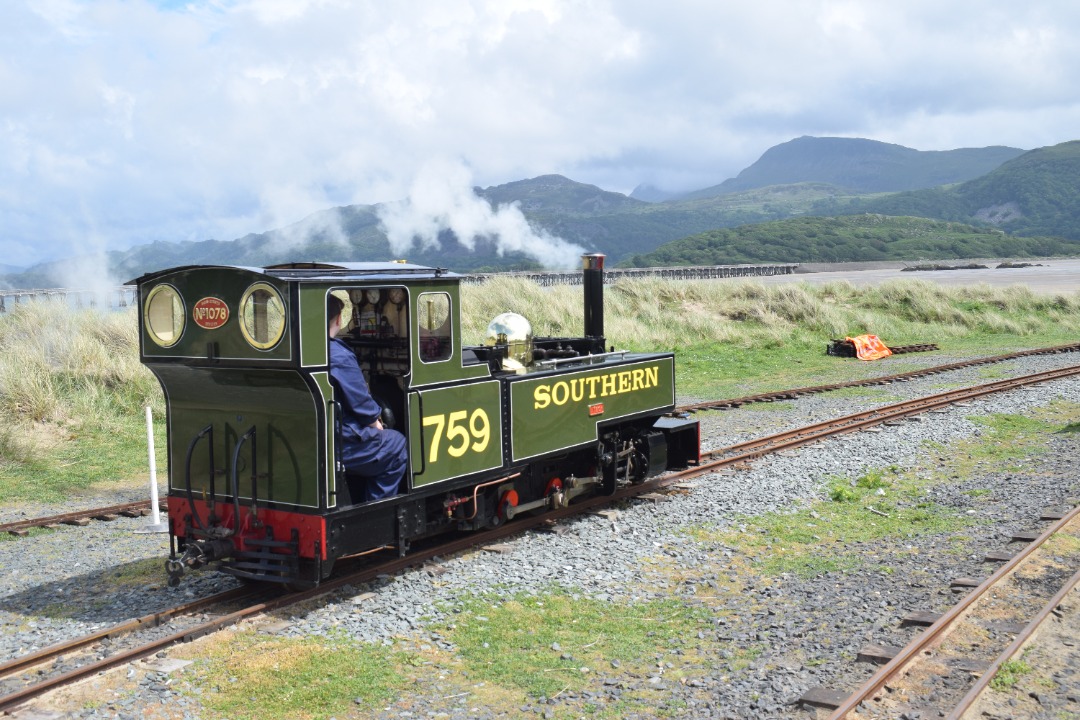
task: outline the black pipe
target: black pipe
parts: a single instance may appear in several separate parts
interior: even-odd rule
[[[604,335],[604,305],[603,298],[604,254],[594,253],[582,255],[583,269],[584,305],[584,336],[601,339],[602,346]]]

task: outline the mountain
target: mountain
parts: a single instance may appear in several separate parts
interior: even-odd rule
[[[983,175],[1023,153],[1020,149],[998,146],[982,148],[967,148],[944,151],[920,151],[898,145],[866,139],[804,136],[770,148],[759,159],[736,176],[718,185],[678,196],[679,200],[709,197],[773,185],[813,182],[833,184],[854,194],[905,191],[967,181]]]
[[[990,225],[1021,236],[1053,235],[1080,240],[1080,141],[1071,141],[1057,145],[1029,151],[978,178],[953,187],[917,190],[876,198],[825,199],[814,206],[813,214],[877,213],[891,215],[906,215]]]
[[[494,208],[515,203],[536,231],[555,235],[591,251],[606,253],[611,264],[636,256],[647,256],[664,243],[713,230],[773,222],[797,216],[867,214],[917,216],[1004,229],[1010,233],[1076,237],[1080,207],[1080,141],[1028,152],[1007,148],[967,149],[928,153],[870,140],[835,138],[800,138],[768,150],[758,162],[719,186],[657,203],[663,192],[640,187],[635,198],[553,174],[474,190]],[[391,250],[379,218],[380,205],[357,205],[323,210],[286,227],[229,241],[156,243],[107,254],[112,276],[127,279],[155,269],[187,264],[224,263],[258,266],[292,260],[388,260],[402,257]],[[450,232],[442,232],[440,249],[410,250],[405,256],[411,261],[462,272],[537,268],[539,263],[519,251],[500,254],[494,242],[482,238],[469,250]],[[0,287],[57,287],[75,260],[39,266],[19,274],[0,277]],[[946,181],[960,183],[946,188],[918,185]],[[887,193],[880,188],[919,188]],[[959,181],[981,171],[983,176]]]
[[[981,177],[953,186],[895,193],[871,198],[835,196],[817,200],[806,216],[730,229],[716,229],[667,243],[651,253],[629,258],[623,263],[638,266],[741,263],[758,261],[817,262],[1080,255],[1080,141],[1073,141],[1026,152]]]
[[[629,197],[635,199],[654,203],[669,200],[678,197],[680,193],[675,193],[666,191],[649,184],[638,184],[630,194]]]

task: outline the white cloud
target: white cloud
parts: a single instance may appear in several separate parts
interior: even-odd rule
[[[1005,144],[1028,148],[1075,139],[1080,95],[1080,6],[1066,2],[988,3],[974,0],[873,3],[850,0],[765,0],[755,3],[623,0],[422,0],[406,3],[334,0],[12,0],[0,5],[0,260],[23,263],[71,252],[93,234],[111,248],[155,240],[226,239],[285,225],[328,206],[404,199],[415,179],[436,157],[462,158],[481,186],[554,172],[625,193],[642,181],[680,189],[711,185],[735,174],[771,146],[804,134],[870,137],[922,149]]]

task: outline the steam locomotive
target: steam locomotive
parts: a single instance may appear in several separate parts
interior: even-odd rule
[[[171,551],[166,563],[170,585],[178,585],[185,571],[214,563],[220,571],[249,580],[313,586],[329,576],[336,560],[388,546],[405,556],[412,543],[438,534],[495,526],[518,515],[563,507],[584,494],[602,493],[699,460],[698,422],[676,415],[673,353],[632,353],[604,347],[602,254],[583,256],[584,330],[582,337],[534,337],[527,319],[509,312],[492,320],[484,345],[464,346],[459,318],[460,276],[445,270],[404,263],[292,263],[265,267],[187,266],[150,273],[131,281],[139,292],[140,359],[159,379],[167,405],[168,513]],[[397,495],[364,503],[364,478],[348,474],[340,461],[340,406],[329,377],[327,297],[332,292],[352,307],[339,335],[355,353],[386,424],[405,434],[410,460]]]

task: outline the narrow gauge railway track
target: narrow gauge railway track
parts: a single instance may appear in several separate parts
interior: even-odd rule
[[[783,433],[721,449],[702,456],[704,461],[690,468],[619,489],[613,495],[587,498],[572,505],[533,516],[519,516],[512,522],[490,530],[469,534],[426,548],[417,548],[404,558],[394,558],[339,575],[310,590],[291,594],[284,594],[254,603],[239,610],[103,659],[40,684],[24,688],[16,694],[0,696],[0,712],[8,711],[43,693],[122,664],[151,655],[177,643],[190,641],[245,620],[289,606],[313,600],[350,585],[361,584],[375,579],[380,575],[398,573],[410,567],[420,566],[439,557],[450,555],[486,545],[559,520],[607,507],[614,503],[667,488],[685,480],[739,464],[779,450],[812,443],[829,436],[847,433],[908,415],[913,415],[967,399],[1038,383],[1080,375],[1080,366],[1073,366],[941,394],[915,401],[901,403],[815,425],[810,428]]]
[[[1076,352],[1080,351],[1080,344],[1064,345],[1023,351],[1003,355],[975,359],[892,375],[827,385],[814,386],[763,393],[739,398],[708,401],[677,407],[678,412],[694,412],[735,408],[748,404],[760,402],[772,402],[848,388],[875,386],[907,381],[961,369],[1002,362],[1025,357]]]
[[[112,520],[122,516],[127,517],[136,517],[148,515],[151,509],[149,501],[137,501],[104,507],[95,508],[50,516],[14,521],[0,524],[0,533],[7,533],[18,536],[24,536],[31,528],[45,528],[63,525],[83,525],[94,519],[101,520]],[[160,510],[166,510],[165,502],[159,502]]]
[[[49,673],[44,667],[46,663],[66,660],[72,663],[80,662],[77,653],[89,651],[97,643],[161,626],[176,619],[210,611],[220,606],[238,602],[248,602],[254,597],[267,594],[265,589],[242,587],[219,593],[98,630],[83,636],[47,647],[0,663],[0,690],[7,693],[0,696],[0,713],[10,710],[26,700],[114,665],[143,655],[131,655],[121,652],[98,661],[91,661],[66,672]],[[18,690],[4,690],[13,685],[23,685]],[[33,678],[26,677],[31,672],[38,674]]]
[[[1080,572],[1074,574],[1062,583],[1047,572],[1046,546],[1049,539],[1066,535],[1074,539],[1080,534],[1080,511],[1079,507],[1066,514],[915,638],[836,709],[829,720],[852,720],[865,717],[916,717],[931,706],[938,716],[955,720],[970,717],[1000,667],[1014,657],[1080,581]],[[1017,624],[1032,618],[1019,633],[987,633],[987,627],[1004,619]],[[957,675],[965,675],[967,682],[956,681]],[[951,682],[941,682],[947,676]]]
[[[1072,366],[950,391],[880,407],[707,452],[702,454],[702,458],[724,458],[715,462],[730,464],[750,460],[784,449],[804,445],[826,437],[840,435],[941,408],[957,403],[1029,385],[1080,375],[1080,366]],[[706,467],[711,467],[715,463],[709,463]]]
[[[676,412],[694,412],[735,408],[748,404],[760,402],[771,402],[847,388],[874,386],[906,381],[965,368],[1008,361],[1024,357],[1067,353],[1080,351],[1080,343],[1029,350],[932,367],[893,375],[828,385],[813,386],[763,393],[739,398],[708,401],[677,407]],[[0,523],[0,532],[20,536],[26,535],[29,529],[62,525],[81,525],[93,519],[111,519],[117,516],[135,516],[148,514],[150,507],[149,501],[138,501],[113,506],[89,509],[65,514]],[[162,501],[161,511],[168,509]]]

